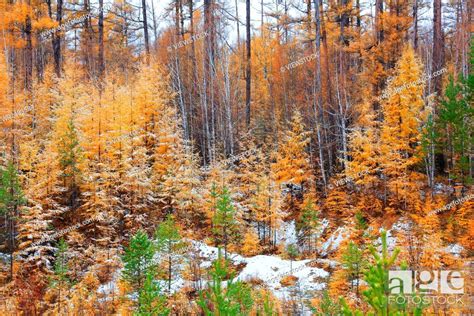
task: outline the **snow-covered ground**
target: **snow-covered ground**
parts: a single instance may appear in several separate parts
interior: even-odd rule
[[[292,261],[282,259],[276,256],[259,255],[254,257],[244,258],[244,262],[247,264],[237,277],[236,280],[247,281],[254,279],[261,280],[277,297],[282,298],[290,296],[292,291],[294,291],[294,287],[283,287],[280,282],[284,276],[292,275],[298,278],[297,286],[306,292],[325,289],[326,284],[322,281],[329,276],[328,272],[322,269],[308,266],[311,260],[306,260]]]
[[[329,276],[329,272],[317,267],[311,267],[309,264],[313,261],[309,259],[292,261],[281,258],[275,255],[260,255],[249,257],[245,257],[238,254],[228,253],[227,257],[230,259],[234,266],[243,265],[245,266],[233,280],[247,281],[256,280],[261,284],[267,287],[278,297],[282,299],[290,297],[299,288],[301,291],[298,295],[309,298],[315,295],[310,292],[321,290],[326,287],[326,280]],[[187,250],[188,253],[194,252],[198,254],[200,262],[200,266],[204,271],[209,269],[213,261],[217,259],[218,255],[218,248],[206,244],[200,241],[189,240],[190,245]],[[118,288],[116,284],[122,271],[118,270],[114,275],[113,280],[99,287],[98,293],[105,294],[110,294]],[[177,291],[185,286],[191,286],[193,282],[183,279],[179,271],[176,271],[173,278],[171,289],[172,293]],[[280,282],[284,277],[292,275],[298,278],[296,285],[283,287]],[[183,270],[186,264],[184,257],[191,257],[188,255],[181,255],[175,258],[178,263],[174,265],[174,270]],[[167,281],[160,281],[162,288],[167,288]],[[332,266],[337,263],[327,260],[323,262]],[[157,262],[162,261],[158,253],[154,259]],[[206,284],[206,280],[202,280],[202,285]]]
[[[245,257],[238,254],[229,253],[228,258],[232,261],[234,265],[245,265],[242,271],[236,276],[234,280],[249,281],[253,279],[257,279],[264,283],[277,296],[281,298],[287,297],[294,288],[292,287],[283,287],[280,283],[281,279],[288,275],[292,275],[298,278],[297,286],[307,291],[321,290],[326,286],[322,279],[329,277],[329,273],[322,269],[308,266],[311,260],[298,260],[294,261],[286,260],[274,255],[260,255],[249,257]],[[201,268],[208,268],[218,256],[218,248],[209,246],[202,242],[196,241],[192,241],[193,246],[199,251],[199,254],[202,259]]]
[[[234,280],[253,282],[257,286],[264,286],[269,289],[280,299],[288,298],[296,294],[301,299],[314,297],[316,291],[321,291],[326,287],[329,275],[329,269],[333,269],[338,263],[329,259],[309,259],[292,261],[288,259],[284,259],[276,255],[259,255],[247,257],[234,253],[228,253],[227,257],[235,268],[239,271]],[[191,287],[194,283],[183,278],[181,273],[189,264],[189,260],[197,260],[204,276],[218,256],[218,248],[208,245],[202,241],[186,240],[188,246],[180,255],[176,255],[173,260],[173,279],[170,292],[175,292],[185,287]],[[319,244],[318,250],[319,256],[328,256],[337,251],[343,241],[349,237],[349,229],[345,226],[340,226],[327,235],[323,242]],[[388,249],[392,250],[397,244],[397,236],[400,232],[410,230],[412,223],[406,219],[400,218],[387,232]],[[293,244],[297,241],[295,222],[291,221],[280,226],[277,242],[284,245]],[[120,277],[121,269],[114,274],[112,281],[100,286],[98,293],[109,294],[117,290],[117,282]],[[458,255],[463,251],[462,247],[456,244],[452,244],[445,248],[445,251]],[[285,286],[281,284],[283,278],[291,275],[297,278],[295,285]],[[323,220],[318,238],[324,234],[329,226],[328,220]],[[156,254],[154,260],[155,264],[161,262],[163,258],[163,254]],[[163,290],[168,288],[166,281],[162,279],[161,283]],[[203,279],[199,283],[205,287],[208,281]],[[379,248],[381,242],[379,237],[378,242]]]

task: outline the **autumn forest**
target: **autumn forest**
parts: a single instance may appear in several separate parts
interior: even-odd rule
[[[0,315],[211,315],[226,316],[249,315],[346,315],[472,315],[474,311],[474,129],[474,9],[470,0],[25,0],[0,0]]]

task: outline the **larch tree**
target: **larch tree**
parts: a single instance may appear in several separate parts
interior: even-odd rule
[[[261,248],[260,245],[260,241],[257,235],[252,227],[250,227],[244,235],[242,241],[242,248],[241,248],[244,255],[251,256],[256,255],[260,252]]]
[[[155,281],[152,274],[147,274],[143,287],[138,294],[138,308],[135,315],[140,316],[156,315],[161,316],[165,316],[169,315],[169,310],[166,306],[166,297],[162,293],[161,286],[157,283]]]
[[[145,231],[138,231],[132,238],[129,245],[126,249],[122,259],[124,263],[124,269],[122,273],[122,278],[131,285],[133,290],[138,291],[143,287],[148,274],[152,274],[156,273],[156,263],[152,260],[156,251],[155,247]]]
[[[217,195],[216,207],[216,211],[212,221],[213,225],[213,232],[216,243],[219,246],[223,246],[224,250],[224,256],[227,260],[227,256],[228,248],[229,244],[234,243],[239,236],[238,223],[235,217],[236,210],[231,197],[229,190],[224,186],[221,193]]]
[[[158,225],[154,235],[157,251],[165,256],[164,263],[167,271],[168,293],[171,294],[171,286],[173,275],[176,271],[174,269],[179,263],[176,258],[176,254],[183,245],[180,234],[177,227],[175,222],[171,216],[172,215],[168,215],[164,221]]]
[[[19,217],[22,211],[22,207],[26,202],[22,190],[18,173],[14,165],[10,162],[6,168],[0,168],[0,213],[4,219],[6,236],[5,240],[7,244],[6,247],[10,256],[10,266],[9,279],[13,280],[13,275],[14,253],[17,246],[16,244],[17,234],[17,225]]]
[[[297,111],[296,111],[292,118],[291,124],[289,129],[283,137],[283,141],[279,146],[276,161],[272,166],[272,172],[278,185],[287,185],[290,190],[290,194],[291,202],[293,202],[294,189],[296,188],[302,192],[304,191],[304,185],[311,183],[312,176],[307,148],[309,141],[308,132],[305,131],[305,127],[303,123],[301,114]]]
[[[342,264],[346,272],[347,278],[351,285],[351,289],[355,292],[357,299],[359,298],[360,294],[360,280],[364,272],[368,265],[368,263],[364,257],[364,253],[357,245],[350,241],[342,257]]]
[[[404,50],[396,69],[396,75],[388,85],[389,97],[382,102],[383,120],[381,124],[381,134],[379,163],[384,179],[384,184],[395,197],[395,202],[403,202],[402,208],[407,210],[407,195],[413,191],[411,177],[414,166],[420,162],[420,153],[421,127],[424,119],[423,115],[424,105],[422,97],[423,83],[420,83],[421,73],[420,64],[412,48],[408,46]]]
[[[51,282],[50,286],[57,289],[58,293],[58,312],[60,315],[62,311],[61,307],[62,301],[62,296],[64,292],[69,286],[70,281],[68,275],[69,270],[68,263],[68,246],[64,239],[60,239],[55,256],[54,269],[54,275]]]
[[[80,171],[79,166],[81,155],[81,150],[76,127],[72,118],[70,118],[67,124],[66,130],[59,140],[59,163],[61,170],[60,178],[62,179],[63,185],[66,189],[69,195],[67,203],[73,209],[77,207],[77,200],[79,196]]]
[[[246,221],[254,221],[256,214],[255,205],[259,184],[269,171],[269,165],[265,156],[263,149],[258,147],[253,140],[249,140],[247,146],[241,146],[245,149],[238,156],[229,158],[229,164],[232,168],[234,165],[235,176],[232,184],[237,188],[240,194],[236,197],[235,201],[244,208],[244,212],[243,216]]]
[[[369,97],[365,97],[359,106],[359,115],[356,121],[355,126],[349,137],[349,155],[351,159],[347,163],[347,168],[345,171],[345,177],[351,179],[357,185],[370,191],[376,188],[379,182],[377,171],[379,164],[379,137],[380,133],[379,124],[376,119],[377,115],[371,107],[371,103],[365,100]]]
[[[283,211],[284,204],[282,191],[275,181],[271,172],[262,174],[262,175],[256,184],[256,188],[254,200],[252,202],[252,209],[254,213],[254,218],[257,223],[257,231],[259,238],[265,245],[276,246],[277,230],[287,213]]]
[[[302,208],[301,214],[296,222],[296,226],[298,233],[299,240],[303,247],[309,251],[309,253],[313,253],[317,248],[317,234],[319,230],[319,221],[318,217],[319,213],[317,209],[316,202],[311,198],[307,198]]]
[[[21,217],[18,228],[18,251],[17,255],[19,259],[28,264],[41,269],[47,269],[53,261],[53,256],[54,248],[51,241],[46,237],[51,235],[54,233],[53,226],[55,215],[52,210],[45,209],[37,202],[29,203],[33,205],[26,205],[25,208],[24,213]]]
[[[207,316],[216,315],[243,315],[248,314],[253,304],[252,293],[251,289],[245,284],[240,281],[234,281],[231,279],[227,281],[226,287],[223,286],[223,282],[227,275],[230,273],[227,261],[221,257],[221,254],[219,250],[218,258],[214,262],[210,272],[212,279],[208,288],[200,292],[199,295],[198,305],[202,308],[202,312]]]
[[[438,114],[435,123],[430,130],[434,135],[435,141],[447,159],[446,165],[449,177],[463,183],[469,183],[472,177],[472,162],[468,155],[469,149],[474,145],[474,137],[470,126],[472,126],[474,117],[474,110],[472,106],[473,92],[474,83],[471,75],[466,78],[461,77],[455,82],[451,77],[445,89],[445,96],[441,101],[437,109]]]

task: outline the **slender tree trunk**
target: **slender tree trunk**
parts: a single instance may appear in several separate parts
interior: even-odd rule
[[[329,53],[327,41],[327,35],[326,28],[323,16],[323,5],[322,0],[320,0],[319,4],[320,12],[321,35],[321,39],[324,53],[325,68],[326,76],[327,95],[326,102],[330,104],[333,104],[332,99],[333,95],[332,91],[332,87],[329,63]]]
[[[148,30],[147,13],[147,9],[146,0],[142,0],[141,4],[142,4],[143,25],[144,33],[145,48],[146,56],[146,63],[149,64],[150,62],[150,54],[149,37]]]
[[[413,41],[413,46],[415,51],[417,50],[418,46],[418,0],[414,0],[413,7],[413,26],[414,30]]]
[[[320,170],[325,188],[327,183],[326,175],[324,167],[324,163],[323,144],[320,126],[320,120],[322,116],[322,105],[321,72],[321,21],[319,4],[319,0],[314,0],[315,22],[316,27],[315,30],[316,33],[315,38],[315,43],[316,65],[314,82],[313,87],[313,110],[315,121],[317,138],[318,142]]]
[[[376,42],[379,44],[383,41],[384,37],[383,27],[383,23],[382,14],[384,9],[383,8],[383,0],[376,0],[375,7],[376,5],[375,12],[375,22],[376,38]]]
[[[360,15],[361,17],[360,12],[360,0],[356,0],[356,27],[358,28],[359,36],[360,34],[361,20]]]
[[[60,33],[61,32],[57,31],[52,35],[53,37],[53,41],[52,39],[53,45],[54,66],[55,72],[57,77],[61,77],[61,40]],[[56,22],[57,20],[59,26],[63,25],[62,24],[62,14],[63,0],[57,0],[56,15]]]
[[[442,5],[441,0],[434,0],[433,9],[433,49],[432,72],[440,70],[444,65],[444,37],[442,27]],[[434,83],[434,93],[435,91],[440,98],[442,91],[442,75],[440,74],[433,79]]]
[[[86,71],[88,76],[91,77],[95,74],[94,67],[94,61],[92,55],[93,31],[92,29],[90,16],[91,12],[90,4],[90,0],[84,0],[84,10],[87,17],[84,21],[84,27],[85,49],[83,49],[84,59]]]
[[[33,87],[33,57],[32,34],[32,23],[30,15],[26,16],[25,35],[26,39],[25,60],[25,87],[27,91],[31,92]]]
[[[347,45],[348,44],[348,40],[346,40],[345,35],[345,28],[347,28],[349,24],[349,17],[347,13],[347,10],[348,0],[341,0],[340,6],[341,4],[342,10],[340,17],[339,15],[340,23],[339,21],[340,31],[340,40],[343,45]]]
[[[251,23],[250,25],[251,17],[251,13],[250,0],[246,0],[246,125],[248,130],[250,128],[251,112]]]
[[[168,260],[168,292],[171,293],[171,289],[172,271],[172,265],[171,248],[171,241],[169,238],[168,243],[168,249],[169,253]]]
[[[151,2],[152,8],[152,15],[153,27],[154,45],[154,49],[157,50],[157,46],[158,30],[158,26],[155,9],[154,6],[154,1]]]
[[[215,36],[213,12],[213,0],[204,0],[204,21],[205,29],[210,33],[206,38],[205,46],[204,67],[204,80],[202,97],[203,117],[204,126],[203,127],[205,132],[204,141],[207,151],[209,162],[213,162],[215,149],[214,146],[215,138],[214,140],[215,132],[215,107],[213,95],[213,72],[215,53]]]
[[[189,135],[189,140],[193,135],[193,130],[194,132],[193,125],[194,127],[193,120],[197,116],[197,112],[194,106],[194,97],[199,98],[198,90],[197,88],[197,84],[192,84],[190,91],[190,100],[189,98],[190,105],[189,112],[190,112]],[[196,50],[194,41],[192,41],[191,44],[192,77],[194,83],[198,82],[197,64],[196,55]],[[194,36],[194,27],[193,12],[194,14],[193,2],[192,0],[188,0],[188,4],[190,23],[190,37]],[[205,153],[204,149],[202,152]]]
[[[104,41],[104,23],[103,0],[99,0],[99,7],[98,32],[99,50],[98,54],[99,54],[98,58],[99,78],[103,79],[105,70],[105,62]]]
[[[235,0],[235,7],[236,23],[237,41],[237,47],[240,52],[240,45],[241,47],[240,38],[240,24],[239,15],[238,4],[238,0]]]

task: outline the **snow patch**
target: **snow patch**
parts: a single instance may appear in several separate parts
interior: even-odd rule
[[[458,244],[449,244],[445,249],[445,251],[452,254],[456,257],[459,257],[464,250],[464,247]]]
[[[297,237],[295,221],[293,220],[289,222],[284,222],[282,223],[277,231],[277,236],[276,243],[278,244],[282,244],[286,246],[292,244],[296,244],[297,242]]]
[[[347,236],[347,229],[344,227],[338,227],[322,245],[320,251],[321,255],[327,255],[337,250],[339,247],[341,243]]]
[[[291,296],[297,288],[304,289],[304,293],[300,294],[311,296],[310,292],[321,290],[326,287],[326,283],[320,280],[329,277],[329,273],[323,269],[311,267],[307,265],[311,260],[307,259],[305,260],[293,261],[282,259],[276,256],[259,255],[249,258],[245,258],[246,266],[236,278],[236,280],[247,281],[254,279],[260,279],[275,295],[281,299]],[[295,276],[299,279],[295,286],[284,287],[279,283],[284,277],[291,275]]]
[[[245,266],[241,272],[233,280],[248,281],[252,279],[258,279],[274,293],[278,297],[282,299],[290,297],[298,290],[298,294],[310,298],[315,295],[311,292],[321,290],[326,287],[326,280],[329,276],[329,273],[323,269],[308,266],[312,259],[292,261],[281,258],[277,256],[261,255],[250,257],[244,257],[238,254],[228,252],[227,256],[234,266],[244,264]],[[184,253],[189,252],[194,252],[198,255],[201,269],[207,270],[218,257],[218,248],[208,245],[201,241],[187,240],[190,244]],[[171,292],[173,293],[186,286],[191,286],[194,282],[183,279],[179,272],[182,271],[187,263],[184,254],[179,254],[174,257],[177,263],[173,265],[176,272],[173,276],[171,287]],[[99,286],[97,292],[101,294],[106,295],[113,293],[117,290],[117,283],[121,275],[122,269],[118,269],[110,282]],[[284,276],[293,275],[298,278],[298,282],[293,286],[283,287],[280,282]],[[163,290],[168,290],[168,284],[166,280],[159,280],[158,282]],[[163,259],[162,254],[156,254],[153,260],[157,263]],[[207,280],[202,279],[201,284],[205,285]]]

